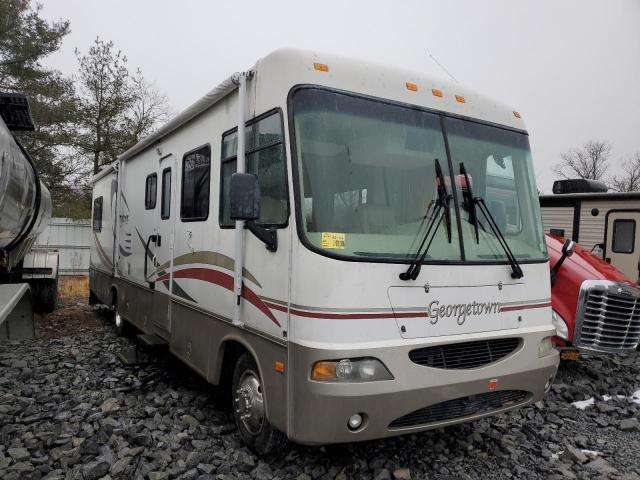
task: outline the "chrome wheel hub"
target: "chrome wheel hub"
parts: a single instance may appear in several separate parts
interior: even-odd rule
[[[258,434],[262,427],[264,420],[264,404],[262,390],[259,378],[253,371],[246,371],[243,375],[235,392],[234,403],[235,412],[240,421],[249,433],[254,435]]]

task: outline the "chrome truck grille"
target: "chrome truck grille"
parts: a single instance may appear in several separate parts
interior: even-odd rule
[[[483,393],[450,400],[426,407],[407,414],[392,421],[389,425],[390,429],[407,427],[451,420],[474,415],[488,414],[502,409],[514,407],[530,399],[532,395],[528,392],[519,390],[504,390]]]
[[[640,340],[640,289],[629,285],[615,282],[589,280],[582,283],[576,315],[576,329],[574,335],[574,344],[579,348],[610,353],[631,351],[636,349]]]
[[[415,363],[425,366],[442,369],[469,369],[484,366],[495,362],[513,353],[521,344],[521,338],[503,338],[450,344],[414,349],[409,352],[409,358]]]

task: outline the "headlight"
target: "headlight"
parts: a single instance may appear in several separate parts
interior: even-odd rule
[[[359,358],[355,359],[350,359],[319,361],[314,364],[312,368],[311,375],[311,380],[330,382],[361,382],[385,380],[393,380],[393,376],[381,361],[374,358]]]
[[[552,310],[552,322],[556,330],[557,336],[563,339],[568,340],[569,336],[568,327],[566,323],[562,317],[554,310]]]
[[[555,351],[554,347],[551,340],[551,337],[545,337],[541,342],[539,346],[539,357],[543,357],[548,355],[554,351]]]

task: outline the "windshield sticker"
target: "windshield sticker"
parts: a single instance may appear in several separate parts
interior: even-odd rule
[[[344,233],[322,232],[321,241],[321,247],[328,249],[345,249],[345,239],[346,235]]]

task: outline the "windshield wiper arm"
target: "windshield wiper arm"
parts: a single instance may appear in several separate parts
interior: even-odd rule
[[[444,177],[437,158],[435,162],[436,178],[438,182],[436,207],[427,225],[426,231],[414,256],[414,258],[405,272],[400,273],[399,278],[402,280],[415,280],[420,272],[422,264],[434,239],[438,229],[444,217],[447,228],[448,241],[451,243],[451,221],[449,205],[450,197],[446,190],[444,183]],[[427,240],[429,240],[425,248],[423,249]]]
[[[479,208],[497,239],[504,251],[510,264],[512,270],[511,277],[515,279],[523,278],[524,274],[516,258],[507,243],[498,225],[482,197],[474,197],[473,202],[479,206]]]

